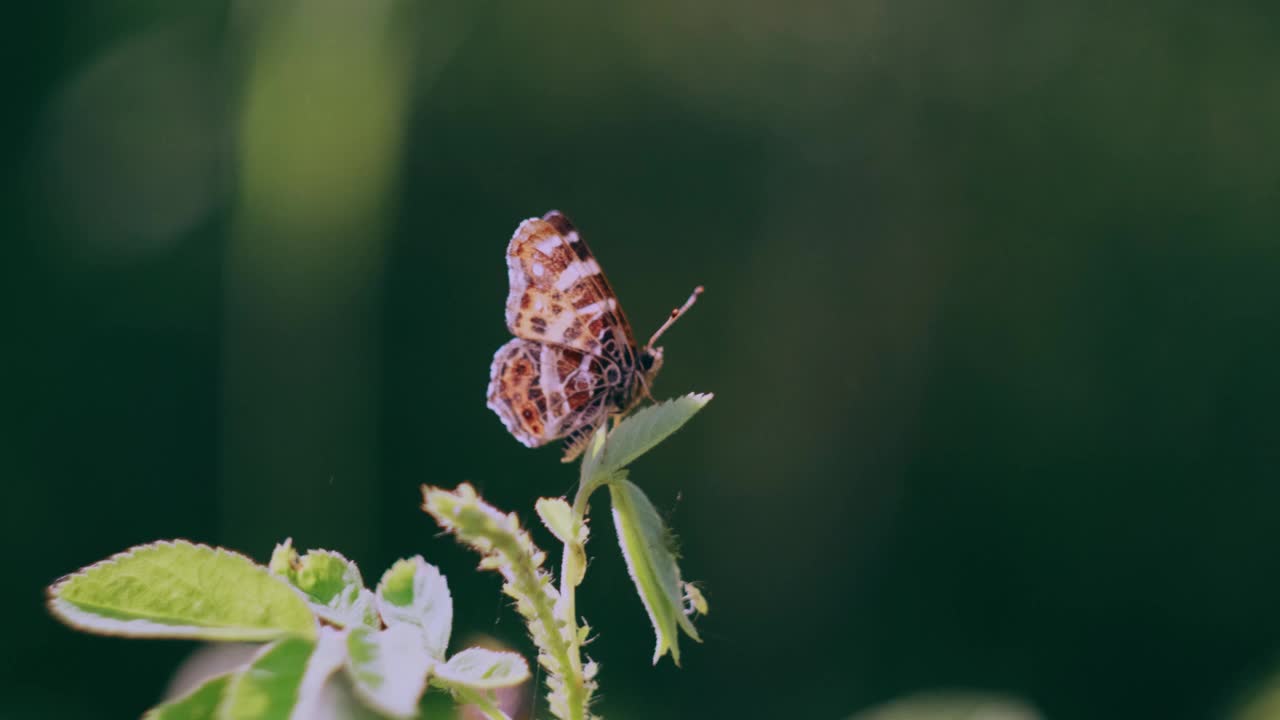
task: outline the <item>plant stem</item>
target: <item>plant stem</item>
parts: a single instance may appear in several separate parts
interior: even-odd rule
[[[483,554],[481,568],[499,571],[505,579],[504,592],[516,600],[516,609],[525,620],[535,644],[543,654],[538,658],[548,670],[548,697],[553,715],[564,720],[587,720],[591,683],[584,675],[580,654],[576,623],[564,611],[573,609],[572,594],[566,606],[564,597],[553,587],[550,575],[540,568],[545,556],[535,545],[514,514],[504,514],[481,500],[473,487],[464,483],[452,492],[424,486],[424,508],[442,527]]]
[[[596,474],[580,483],[572,507],[575,519],[585,522],[588,506],[588,501],[591,494],[609,481],[611,477],[606,474]]]
[[[583,673],[579,635],[576,616],[575,587],[570,579],[571,547],[567,543],[563,549],[560,583],[561,601],[564,607],[564,615],[569,642],[568,655],[571,667],[565,678],[567,700],[571,717],[577,720],[584,720],[586,715],[585,680]]]
[[[472,705],[484,715],[489,720],[510,720],[509,716],[485,693],[476,691],[469,688],[462,688],[452,687],[459,700]]]
[[[576,612],[576,591],[577,579],[581,574],[581,568],[574,569],[575,558],[585,557],[585,550],[576,540],[564,544],[560,576],[560,592],[569,643],[569,655],[573,670],[566,679],[566,689],[571,713],[577,718],[586,718],[586,679],[583,672],[580,636]],[[609,474],[595,474],[581,480],[572,507],[573,518],[575,525],[585,524],[588,499],[592,493],[607,482]]]
[[[585,714],[585,681],[582,664],[581,645],[576,610],[576,579],[580,573],[573,566],[575,558],[584,556],[582,547],[578,547],[575,555],[576,540],[565,544],[563,550],[560,577],[560,587],[561,601],[564,605],[564,616],[570,644],[569,653],[573,666],[571,675],[565,679],[569,682],[566,688],[571,712]],[[599,487],[601,483],[592,478],[580,484],[572,509],[575,525],[585,523],[587,500],[593,490]]]
[[[526,597],[535,598],[533,609],[537,622],[541,624],[544,630],[549,651],[564,671],[562,677],[565,685],[566,701],[568,706],[569,720],[586,720],[585,703],[585,681],[583,676],[576,634],[576,624],[569,620],[574,633],[568,642],[559,631],[555,616],[554,608],[545,602],[545,596],[534,592],[536,588],[536,576],[526,568],[523,580],[528,589],[523,593]],[[567,601],[567,608],[572,609],[573,605],[572,594]],[[508,549],[509,554],[515,549]]]

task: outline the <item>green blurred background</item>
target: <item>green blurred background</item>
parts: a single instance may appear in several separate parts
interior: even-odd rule
[[[11,22],[5,93],[0,297],[3,301],[2,533],[8,561],[0,718],[134,717],[157,699],[191,644],[89,637],[59,626],[42,611],[42,588],[60,575],[136,543],[177,536],[236,548],[264,561],[278,539],[347,552],[373,578],[395,558],[420,552],[447,572],[457,601],[456,638],[475,631],[530,649],[496,582],[419,511],[419,484],[475,483],[494,504],[530,516],[535,497],[569,492],[574,476],[553,450],[528,451],[508,436],[483,401],[490,355],[504,340],[505,244],[519,220],[558,207],[583,229],[643,337],[699,282],[708,293],[670,335],[657,395],[715,391],[709,410],[632,471],[680,535],[686,576],[704,581],[712,612],[680,669],[650,666],[651,634],[601,513],[579,608],[597,630],[605,717],[838,717],[917,690],[967,688],[1019,696],[1049,718],[1224,717],[1267,680],[1280,658],[1280,576],[1276,548],[1280,382],[1280,13],[1260,3],[850,2],[424,3],[405,0],[115,1],[31,4]]]

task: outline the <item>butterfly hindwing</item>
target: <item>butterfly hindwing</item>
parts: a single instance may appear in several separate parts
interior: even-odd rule
[[[621,377],[618,369],[605,359],[566,348],[515,337],[499,349],[493,359],[487,405],[497,413],[510,433],[526,446],[537,447],[561,438],[570,438],[567,459],[572,459],[580,449],[575,441],[582,434],[588,434],[604,420],[610,407],[622,389],[618,383],[608,383]]]

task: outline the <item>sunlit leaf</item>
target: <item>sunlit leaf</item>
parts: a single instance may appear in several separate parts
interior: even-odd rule
[[[712,399],[712,394],[690,394],[643,408],[626,418],[609,433],[603,454],[593,471],[597,474],[610,474],[627,466],[680,428]]]
[[[233,675],[218,713],[220,720],[288,720],[299,700],[303,680],[314,646],[310,640],[299,638],[288,638],[268,645],[258,653],[248,666]]]
[[[580,470],[580,487],[587,487],[593,490],[601,483],[608,479],[607,473],[600,473],[600,465],[604,458],[604,450],[606,439],[608,435],[608,423],[603,423],[597,429],[588,442],[583,457]]]
[[[659,514],[641,489],[626,479],[620,478],[609,483],[615,525],[627,567],[655,631],[656,641],[653,662],[657,662],[669,649],[676,664],[680,661],[678,634],[681,629],[695,641],[701,641],[695,628],[685,614],[680,569],[670,543],[670,536]]]
[[[423,647],[419,627],[407,624],[395,624],[382,631],[375,631],[361,627],[352,629],[348,638],[347,668],[356,694],[374,709],[397,718],[411,717],[416,713],[419,700],[426,688],[428,673],[435,662]]]
[[[270,563],[270,570],[282,577],[304,593],[316,616],[341,627],[364,625],[375,628],[381,627],[375,612],[374,595],[364,587],[362,577],[355,563],[336,552],[324,550],[311,550],[300,558],[289,539],[275,548]]]
[[[540,498],[536,503],[535,508],[544,525],[563,543],[565,552],[562,572],[565,580],[574,586],[580,585],[585,575],[587,562],[585,546],[588,536],[587,526],[574,516],[571,506],[563,498]]]
[[[143,720],[214,720],[220,703],[231,678],[231,675],[221,675],[208,680],[184,696],[155,707],[143,716]]]
[[[518,685],[529,678],[529,668],[524,659],[516,653],[495,651],[476,647],[463,650],[455,655],[445,664],[437,667],[433,672],[440,682],[449,686],[458,686],[481,690],[487,690]]]
[[[302,720],[319,716],[322,708],[330,702],[330,698],[326,695],[326,684],[336,671],[344,666],[347,656],[347,633],[326,626],[321,627],[316,645],[311,654],[298,689],[298,700],[291,717]]]
[[[561,543],[566,544],[576,542],[576,527],[580,524],[574,521],[572,509],[568,503],[562,498],[539,498],[535,504],[535,510],[543,523]]]
[[[50,610],[65,623],[92,632],[116,635],[247,641],[268,640],[290,635],[314,638],[317,624],[306,602],[287,584],[241,554],[176,540],[138,546],[73,574],[50,588]]]
[[[383,576],[377,588],[377,603],[379,612],[387,625],[405,624],[418,628],[421,632],[423,647],[432,658],[443,661],[450,637],[453,617],[453,604],[447,581],[435,566],[428,563],[419,555],[411,558],[397,561]]]

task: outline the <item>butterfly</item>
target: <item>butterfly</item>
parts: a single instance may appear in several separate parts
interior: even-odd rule
[[[581,453],[593,432],[612,415],[625,413],[645,398],[663,362],[663,350],[653,344],[695,301],[704,288],[698,286],[682,307],[675,309],[643,348],[638,345],[616,296],[590,250],[566,216],[554,209],[541,217],[524,220],[512,236],[506,254],[510,282],[505,315],[507,328],[515,337],[496,351],[490,370],[486,402],[516,439],[530,448],[565,438],[563,463],[571,461]]]

